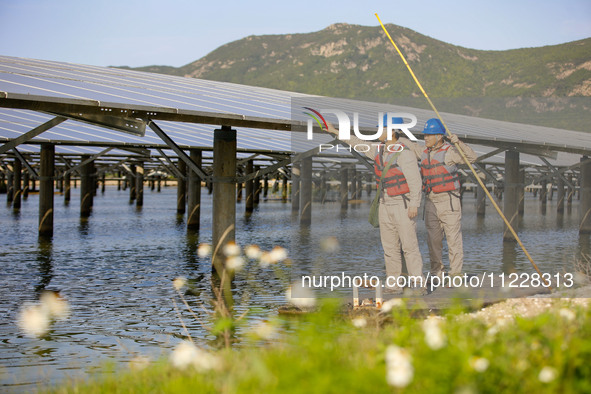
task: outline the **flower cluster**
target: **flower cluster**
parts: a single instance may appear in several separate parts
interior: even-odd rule
[[[414,374],[414,369],[412,365],[412,358],[408,351],[395,345],[390,345],[386,350],[386,357],[385,355],[387,373],[386,374],[386,378],[389,385],[400,388],[405,387],[412,381]]]
[[[225,264],[226,269],[235,272],[242,270],[248,260],[257,261],[262,268],[281,262],[287,259],[288,255],[286,249],[277,245],[271,251],[263,251],[256,245],[248,245],[243,249],[232,240],[223,246],[222,253],[226,257]],[[200,258],[205,258],[211,255],[213,250],[211,244],[201,243],[198,248],[197,253]]]
[[[175,348],[170,357],[170,362],[175,368],[182,369],[186,369],[192,367],[199,371],[205,371],[219,368],[221,364],[219,357],[198,347],[190,341],[183,341]]]
[[[26,336],[36,338],[45,336],[49,331],[53,321],[64,320],[70,315],[70,308],[68,302],[56,292],[52,291],[44,291],[41,296],[39,302],[35,303],[29,303],[24,306],[19,313],[17,324]]]
[[[445,346],[446,342],[446,337],[441,327],[442,323],[442,319],[435,316],[431,316],[423,321],[422,326],[424,332],[426,344],[433,350],[438,350]]]

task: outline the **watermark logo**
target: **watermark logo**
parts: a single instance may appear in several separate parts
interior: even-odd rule
[[[411,141],[419,141],[409,129],[415,126],[417,122],[417,118],[412,114],[407,113],[381,112],[378,113],[378,128],[375,134],[362,134],[359,127],[359,112],[353,112],[353,132],[356,137],[365,141],[380,139],[383,135],[385,126],[386,136],[387,140],[392,140],[393,136],[394,130],[401,130]],[[321,129],[328,131],[328,125],[324,115],[329,114],[335,115],[338,121],[338,139],[345,141],[351,140],[351,121],[348,115],[344,111],[337,109],[328,109],[316,110],[310,107],[302,107],[309,112],[302,112],[312,118],[307,120],[307,139],[312,141],[313,137],[314,120]],[[403,121],[406,117],[410,122]]]

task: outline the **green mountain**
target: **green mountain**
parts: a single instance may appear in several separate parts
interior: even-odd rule
[[[406,28],[390,24],[386,26],[390,34],[405,56],[417,77],[439,110],[443,111],[510,121],[589,131],[591,107],[591,38],[558,45],[500,51],[482,51],[455,46],[423,35]],[[252,36],[223,45],[206,56],[182,67],[154,66],[134,68],[138,70],[265,87],[304,93],[381,102],[427,108],[428,104],[399,56],[381,28],[342,24],[334,24],[321,31],[303,34]]]

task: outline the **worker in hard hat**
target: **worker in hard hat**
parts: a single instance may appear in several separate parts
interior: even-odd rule
[[[427,294],[426,285],[423,280],[423,264],[416,233],[416,222],[422,195],[422,182],[417,159],[417,155],[420,151],[419,145],[394,133],[391,140],[387,140],[387,135],[384,131],[379,139],[380,144],[372,144],[371,148],[365,152],[366,156],[374,161],[374,170],[378,183],[387,163],[393,158],[386,175],[379,207],[379,223],[381,242],[383,247],[387,279],[384,288],[385,294],[401,294],[403,290],[398,279],[402,272],[402,262],[401,247],[405,258],[408,274],[411,278],[422,278],[413,282],[410,287],[416,288],[415,292],[421,295]],[[368,142],[352,136],[346,142],[353,147],[358,144],[364,145]],[[396,117],[392,117],[392,124],[404,125],[404,119]],[[328,131],[338,137],[338,132],[329,122]],[[399,152],[399,156],[391,157]]]
[[[453,144],[458,144],[471,164],[477,159],[476,153],[453,133],[449,138],[451,144],[445,141],[446,130],[439,118],[432,118],[426,122],[423,133],[426,146],[420,158],[420,167],[423,180],[423,190],[425,194],[425,209],[424,218],[427,231],[429,254],[431,266],[430,271],[431,276],[442,276],[444,272],[444,267],[442,259],[443,239],[445,234],[448,246],[450,267],[449,275],[461,275],[463,263],[463,246],[461,228],[460,180],[457,165],[465,162]]]

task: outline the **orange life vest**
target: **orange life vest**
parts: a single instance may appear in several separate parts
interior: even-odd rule
[[[446,143],[435,152],[431,152],[427,147],[422,154],[420,167],[423,180],[423,186],[425,193],[433,192],[437,193],[453,191],[460,189],[459,176],[456,165],[449,166],[445,165],[445,155],[451,146],[450,144]]]
[[[396,164],[398,157],[396,157],[391,164],[384,178],[384,183],[383,187],[389,196],[394,196],[409,193],[410,190],[405,177],[400,167]],[[386,150],[386,145],[382,143],[378,152],[374,160],[374,168],[377,179],[378,185],[385,166],[389,160],[389,155],[394,154]],[[400,145],[405,148],[403,144],[397,143]]]

